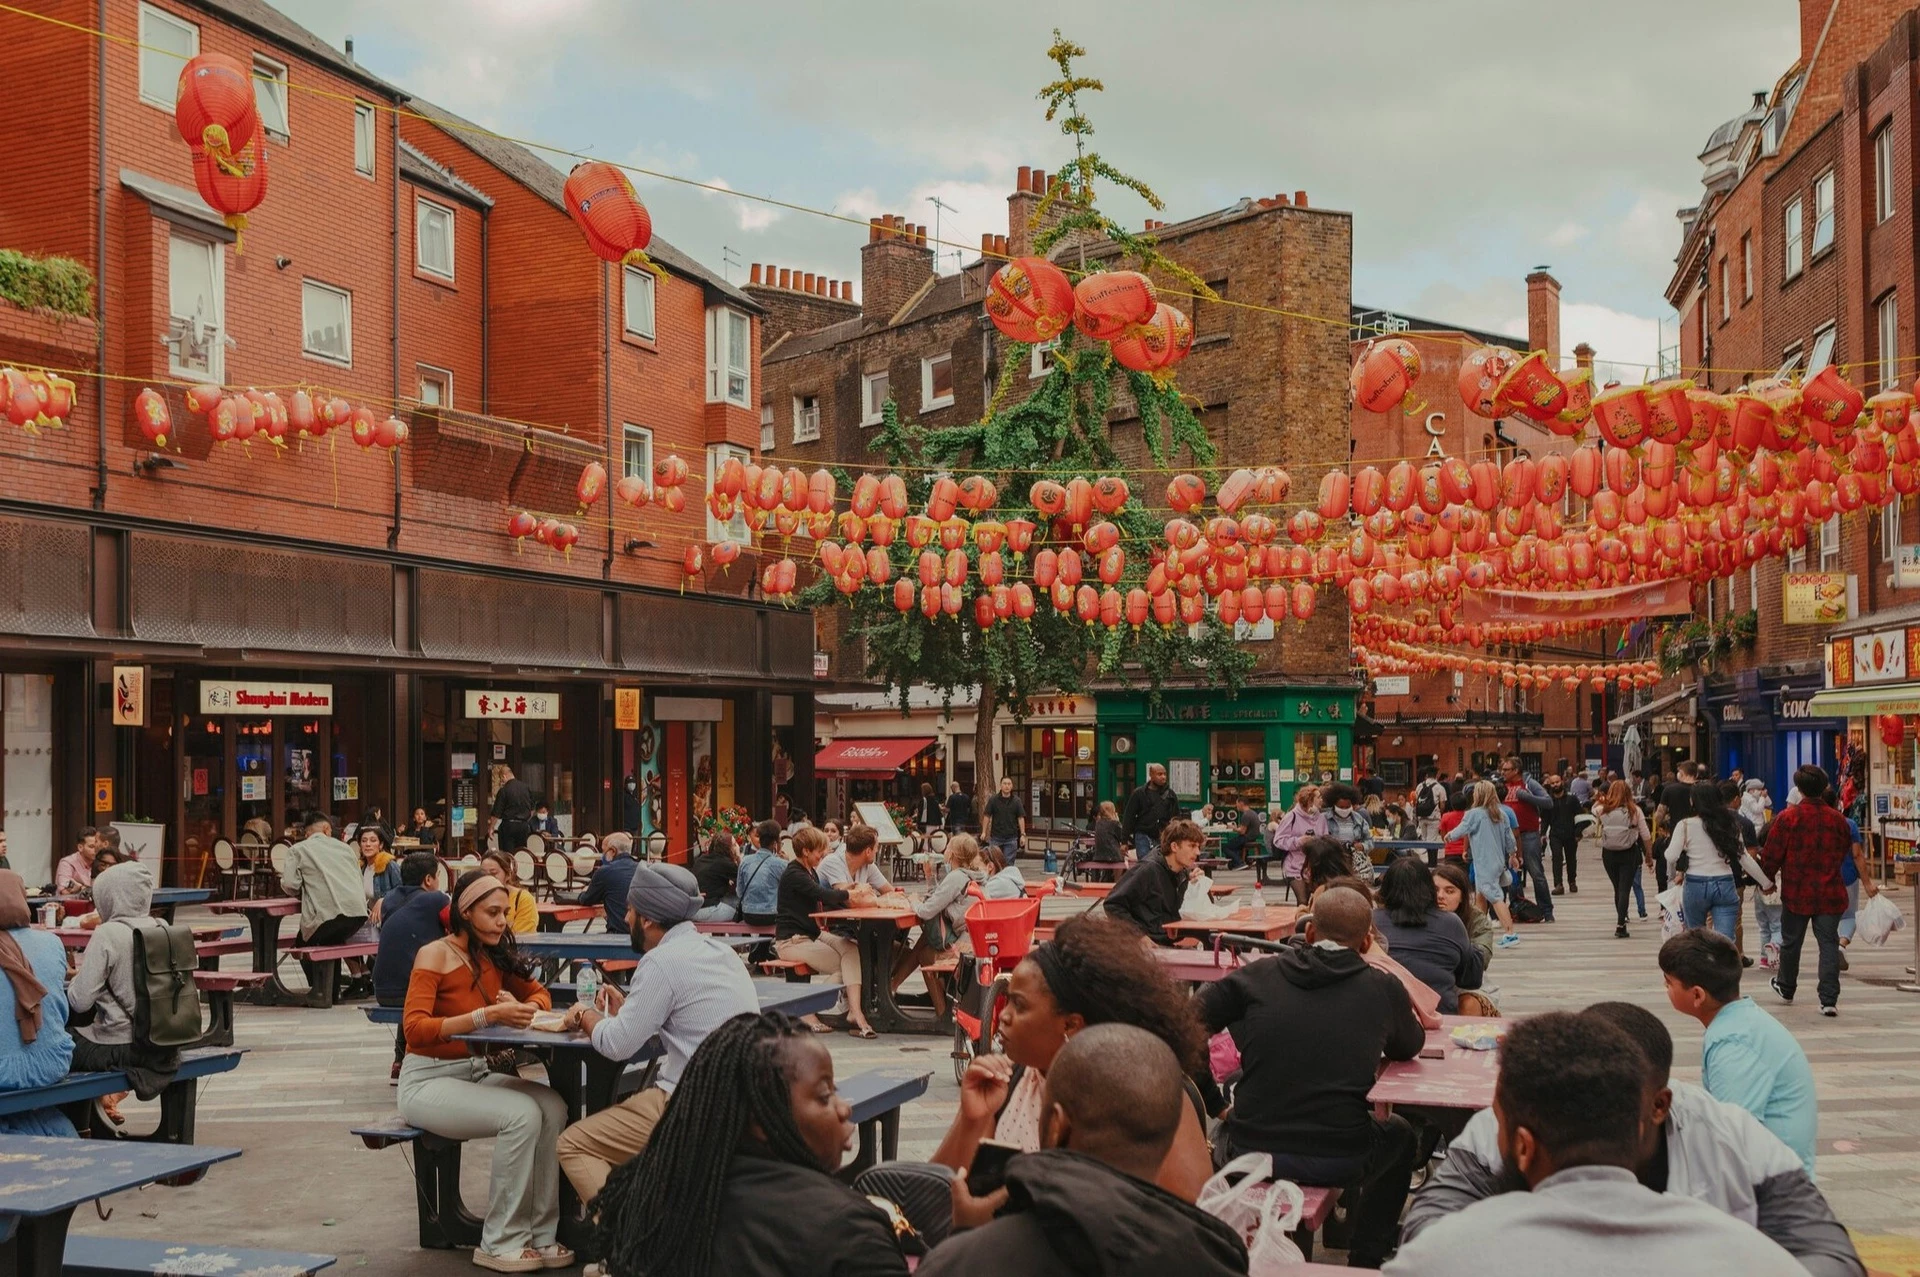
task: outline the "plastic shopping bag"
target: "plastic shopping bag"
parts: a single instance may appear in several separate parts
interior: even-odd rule
[[[1685,931],[1682,907],[1684,892],[1683,885],[1676,883],[1658,895],[1657,899],[1661,909],[1662,941],[1668,939]]]
[[[1898,906],[1883,890],[1860,905],[1856,914],[1856,935],[1868,945],[1883,946],[1895,931],[1906,925],[1906,919]]]
[[[1204,1184],[1195,1204],[1236,1230],[1249,1247],[1249,1277],[1279,1277],[1305,1260],[1288,1235],[1299,1225],[1304,1199],[1299,1187],[1286,1180],[1270,1180],[1273,1162],[1267,1153],[1251,1153],[1236,1157]]]
[[[1180,910],[1181,919],[1196,921],[1208,921],[1229,916],[1235,912],[1234,906],[1215,903],[1210,896],[1211,878],[1203,874],[1190,882],[1183,894]]]

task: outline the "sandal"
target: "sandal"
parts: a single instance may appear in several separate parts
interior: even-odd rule
[[[552,1244],[535,1248],[536,1252],[541,1258],[544,1267],[554,1269],[571,1267],[577,1261],[573,1249],[557,1242]]]
[[[849,1033],[852,1037],[864,1040],[872,1040],[880,1036],[869,1026],[854,1026],[849,1028]]]
[[[499,1272],[520,1272],[537,1271],[547,1266],[541,1252],[529,1246],[517,1252],[495,1253],[476,1247],[472,1253],[472,1262],[476,1266]]]

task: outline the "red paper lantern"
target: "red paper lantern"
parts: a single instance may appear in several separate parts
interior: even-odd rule
[[[149,387],[141,390],[134,400],[134,413],[136,422],[143,436],[155,447],[165,449],[170,428],[170,414],[165,398],[158,392]]]
[[[1482,417],[1493,418],[1501,415],[1498,398],[1499,385],[1520,358],[1511,348],[1487,345],[1475,348],[1462,361],[1458,377],[1458,387],[1462,400],[1469,409]]]
[[[176,83],[175,123],[181,137],[190,147],[208,152],[219,164],[232,164],[234,152],[247,147],[260,129],[254,89],[249,69],[233,58],[217,53],[207,53],[192,58],[182,69]]]
[[[1903,743],[1905,735],[1905,722],[1902,716],[1895,714],[1879,715],[1878,726],[1883,744],[1890,748],[1898,747]]]
[[[592,252],[603,260],[623,264],[636,263],[653,268],[644,251],[652,239],[651,217],[622,169],[606,161],[587,161],[573,167],[565,183],[562,195],[569,214],[581,230]]]
[[[1075,317],[1075,289],[1065,273],[1042,257],[1027,256],[1006,263],[990,278],[985,306],[989,318],[1000,332],[1013,340],[1029,344],[1048,341],[1060,334]]]
[[[1164,373],[1190,353],[1193,337],[1191,322],[1180,310],[1164,303],[1158,303],[1151,320],[1133,328],[1112,343],[1111,348],[1115,360],[1125,368],[1142,373]]]
[[[1158,301],[1156,290],[1149,278],[1137,271],[1101,271],[1087,276],[1074,286],[1074,325],[1088,337],[1109,342],[1121,337],[1129,327],[1151,320]]]
[[[263,135],[256,133],[243,150],[237,148],[229,160],[218,160],[204,150],[195,150],[192,163],[197,190],[206,203],[222,214],[225,225],[236,232],[235,253],[242,252],[240,236],[247,224],[246,216],[264,200],[268,187],[268,176]]]
[[[1371,342],[1356,362],[1350,374],[1350,386],[1356,403],[1367,411],[1384,413],[1400,406],[1411,391],[1421,371],[1421,360],[1417,349],[1405,339],[1390,338]]]
[[[390,416],[375,425],[374,429],[373,442],[379,446],[390,449],[396,448],[406,441],[408,434],[408,428],[405,422],[395,416]],[[603,487],[605,476],[602,468],[599,482]],[[585,474],[580,482],[585,483]]]
[[[1169,507],[1178,512],[1187,513],[1197,508],[1205,500],[1206,490],[1204,481],[1194,474],[1179,474],[1169,481],[1166,492]]]
[[[508,534],[514,539],[516,553],[519,552],[519,543],[529,536],[533,535],[538,526],[538,522],[530,512],[520,511],[510,517],[507,528]]]
[[[636,508],[644,506],[648,500],[648,492],[645,480],[638,475],[625,475],[614,483],[614,491],[616,498]]]

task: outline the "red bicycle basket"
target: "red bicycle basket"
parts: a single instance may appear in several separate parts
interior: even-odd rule
[[[1039,899],[982,900],[975,903],[966,914],[966,922],[976,962],[994,970],[1007,970],[1024,958],[1031,947],[1033,934],[1040,910]]]

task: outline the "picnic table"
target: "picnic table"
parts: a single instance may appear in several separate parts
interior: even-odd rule
[[[894,996],[891,979],[895,938],[922,921],[912,910],[894,907],[867,907],[821,911],[812,916],[824,926],[836,923],[850,924],[859,950],[863,1009],[869,1024],[877,1033],[948,1034],[952,1027],[950,1020],[902,1007]]]
[[[64,926],[50,929],[42,928],[35,924],[36,929],[46,930],[60,940],[65,948],[71,950],[85,950],[96,929],[74,926],[70,927]],[[191,930],[197,944],[219,941],[238,934],[238,929],[216,924],[194,927]]]
[[[539,932],[560,933],[567,923],[584,920],[588,921],[604,912],[599,905],[584,905],[551,900],[537,902]]]
[[[183,904],[195,904],[209,901],[214,894],[211,888],[163,888],[153,890],[150,913],[169,923],[174,921],[176,906]],[[55,895],[29,898],[29,905],[35,909],[50,900],[60,905],[67,915],[93,912],[94,906],[90,897],[76,895]]]
[[[1262,918],[1254,919],[1251,907],[1242,908],[1224,918],[1208,920],[1181,919],[1164,925],[1167,933],[1176,940],[1191,937],[1205,939],[1217,934],[1247,935],[1270,940],[1277,940],[1293,932],[1300,911],[1297,907],[1269,904]]]
[[[121,1191],[193,1175],[214,1164],[241,1156],[242,1149],[170,1144],[10,1135],[0,1135],[0,1163],[7,1166],[6,1187],[0,1219],[0,1273],[24,1275],[61,1272],[71,1216],[78,1206]]]
[[[270,897],[209,902],[207,908],[217,914],[241,914],[245,916],[251,934],[254,971],[268,974],[272,977],[258,988],[249,992],[249,999],[259,1005],[309,1006],[309,998],[288,989],[278,976],[281,922],[285,917],[298,915],[302,905],[296,897]]]
[[[1381,1114],[1394,1105],[1428,1108],[1477,1111],[1491,1106],[1500,1057],[1498,1050],[1474,1050],[1454,1044],[1450,1035],[1454,1027],[1478,1024],[1501,1025],[1499,1018],[1443,1016],[1441,1028],[1429,1031],[1424,1052],[1444,1051],[1440,1058],[1424,1058],[1386,1063],[1368,1096]]]
[[[1175,980],[1194,984],[1215,982],[1234,972],[1251,960],[1231,950],[1215,949],[1177,949],[1154,946],[1149,950],[1165,972]]]

